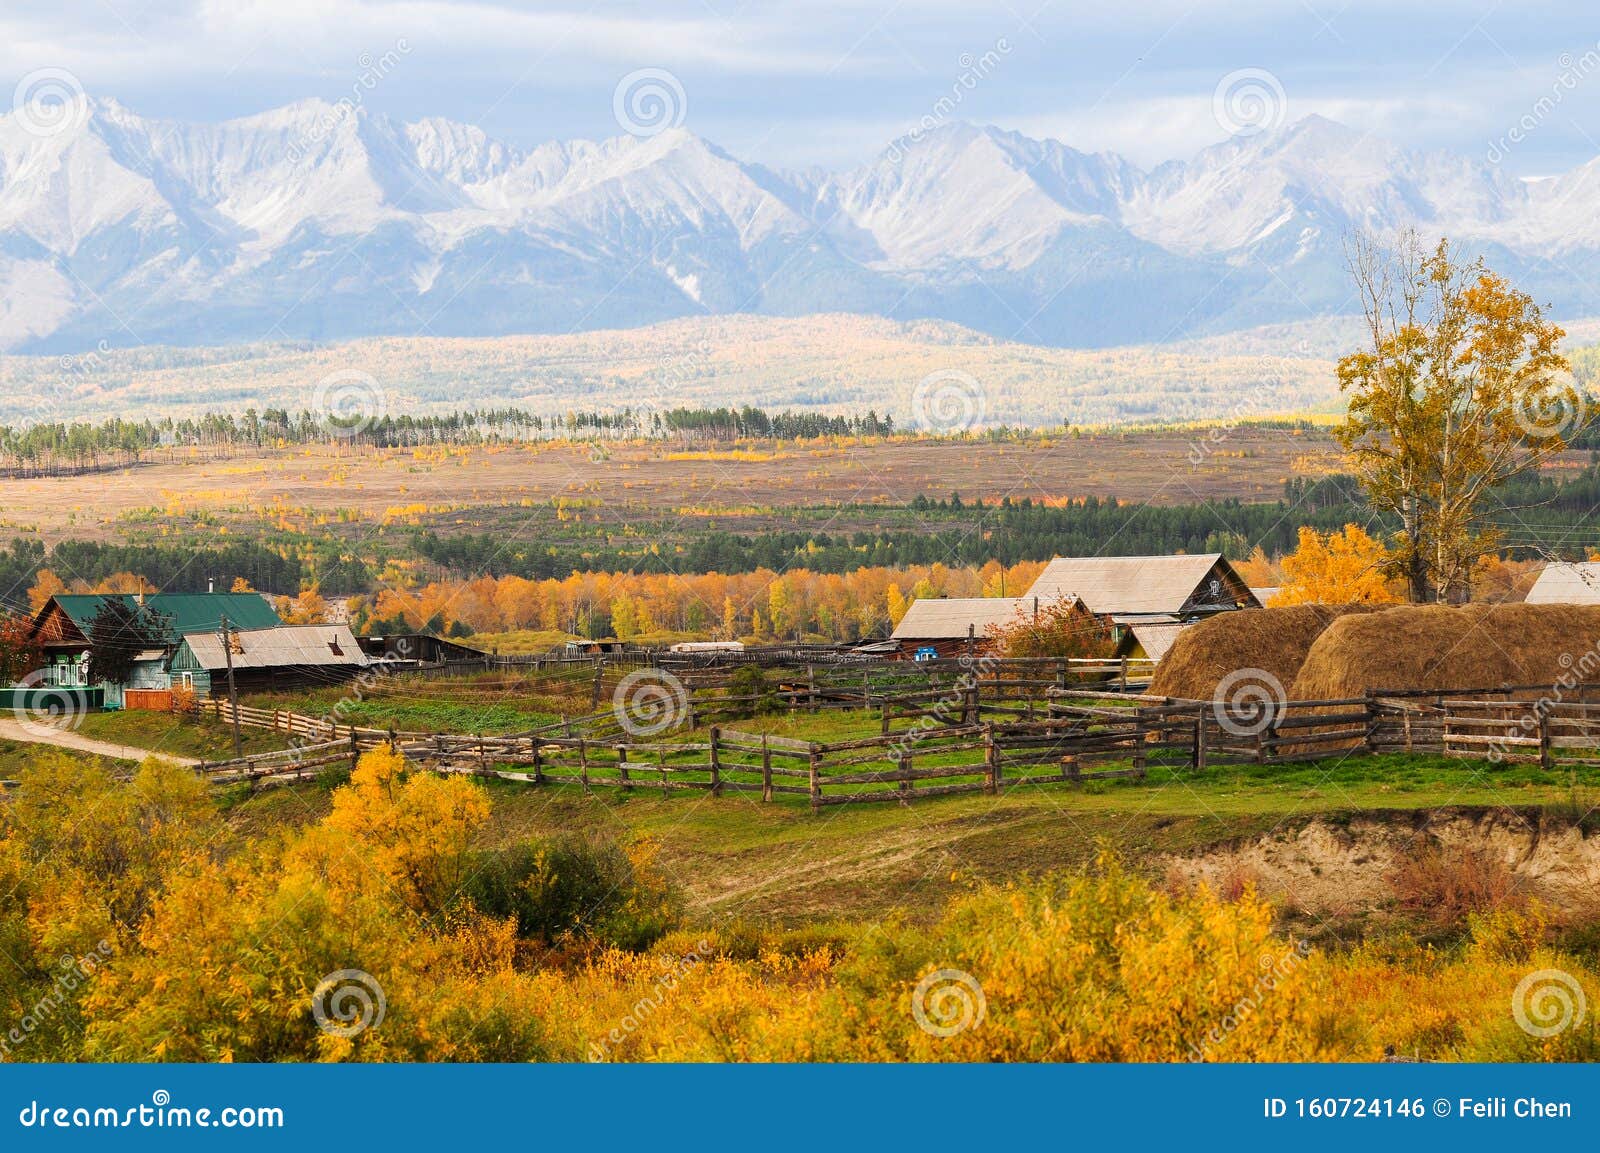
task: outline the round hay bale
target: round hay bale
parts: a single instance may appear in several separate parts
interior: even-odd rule
[[[1393,606],[1377,614],[1343,616],[1329,624],[1310,648],[1288,695],[1297,701],[1352,698],[1371,690],[1495,688],[1504,685],[1552,686],[1568,676],[1581,683],[1600,679],[1600,606],[1545,604],[1478,604],[1462,606],[1424,605]]]
[[[1286,689],[1293,683],[1315,641],[1334,619],[1345,613],[1373,611],[1374,606],[1302,604],[1290,606],[1221,613],[1183,630],[1158,666],[1148,691],[1151,695],[1192,700],[1211,700],[1223,679],[1240,669],[1260,669],[1271,675]]]

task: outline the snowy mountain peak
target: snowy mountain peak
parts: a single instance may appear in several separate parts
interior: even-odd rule
[[[1107,344],[1220,331],[1345,308],[1338,238],[1355,227],[1382,233],[1413,224],[1492,251],[1495,264],[1568,312],[1600,312],[1598,292],[1563,268],[1580,268],[1600,250],[1600,161],[1563,175],[1524,183],[1475,158],[1409,151],[1317,115],[1144,171],[1114,153],[1090,153],[994,127],[955,122],[898,138],[868,162],[846,172],[783,173],[743,160],[680,127],[652,136],[514,146],[474,126],[436,117],[405,124],[359,107],[314,98],[212,125],[149,120],[109,98],[94,97],[58,123],[30,121],[27,108],[0,117],[0,349],[72,349],[135,330],[142,342],[215,343],[284,335],[331,339],[376,333],[545,331],[638,324],[709,311],[855,311],[948,319],[1001,336],[1065,344]]]

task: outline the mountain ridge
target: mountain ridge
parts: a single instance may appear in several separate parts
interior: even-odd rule
[[[634,327],[687,316],[747,312],[785,317],[837,311],[950,321],[1008,340],[1073,348],[1158,343],[1350,312],[1340,239],[1355,227],[1383,233],[1408,225],[1457,238],[1567,316],[1600,313],[1600,294],[1573,267],[1600,251],[1600,161],[1540,181],[1518,181],[1487,161],[1404,150],[1316,115],[1144,170],[1120,156],[957,121],[894,145],[850,171],[792,173],[745,161],[681,127],[650,136],[512,146],[471,125],[433,116],[409,123],[312,99],[213,125],[144,118],[111,99],[95,99],[61,131],[44,133],[14,112],[0,120],[0,351],[64,354],[134,344],[222,344],[279,339],[344,340],[383,335],[476,336]]]

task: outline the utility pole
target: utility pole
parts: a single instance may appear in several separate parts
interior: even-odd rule
[[[230,709],[232,714],[234,750],[236,759],[242,758],[242,749],[237,697],[235,683],[230,631],[227,616],[223,614],[220,620],[220,634],[225,653]]]

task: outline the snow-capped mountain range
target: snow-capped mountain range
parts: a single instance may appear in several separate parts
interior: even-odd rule
[[[409,124],[312,100],[219,125],[148,120],[109,100],[94,100],[59,131],[44,131],[15,113],[0,118],[0,350],[61,353],[128,344],[205,344],[383,335],[484,335],[630,327],[695,314],[852,312],[950,320],[1012,340],[1081,347],[1173,340],[1351,311],[1340,240],[1353,227],[1383,232],[1409,224],[1465,242],[1564,315],[1600,314],[1600,292],[1589,275],[1600,246],[1600,159],[1561,176],[1523,182],[1483,159],[1407,151],[1317,116],[1144,171],[1113,153],[1083,154],[1061,143],[957,123],[895,143],[871,163],[846,173],[783,172],[741,160],[682,128],[647,137],[512,147],[471,126],[433,118]]]

